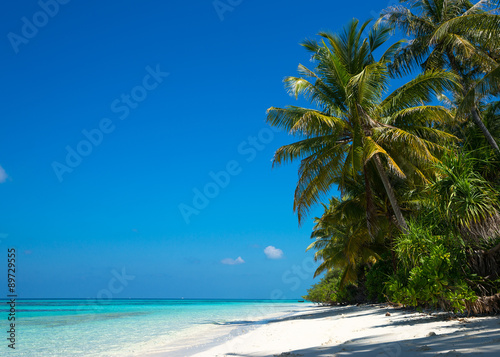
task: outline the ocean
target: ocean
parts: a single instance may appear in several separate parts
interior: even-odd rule
[[[266,322],[264,317],[279,316],[291,314],[305,305],[296,301],[242,300],[131,300],[20,300],[16,301],[15,340],[15,350],[9,347],[9,307],[3,299],[0,311],[1,338],[0,355],[31,356],[49,357],[54,356],[83,356],[87,357],[108,356],[116,357],[131,356],[147,356],[148,354],[169,351],[168,356],[188,356],[211,345],[228,339]],[[227,328],[217,330],[218,334],[214,335],[214,326],[223,326]]]

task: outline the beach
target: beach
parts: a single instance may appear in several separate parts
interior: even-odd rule
[[[203,350],[197,352],[195,347],[200,336],[188,336],[183,342],[193,346],[191,352],[187,349],[176,351],[147,355],[152,357],[181,356],[206,357],[240,356],[249,357],[280,356],[344,356],[355,355],[396,357],[397,356],[445,355],[450,356],[469,355],[496,356],[500,355],[500,320],[499,316],[475,317],[455,317],[445,313],[422,313],[388,306],[384,304],[334,307],[318,307],[307,304],[292,314],[258,324],[245,322],[228,325],[214,326],[209,331],[217,339],[209,345],[200,346]],[[205,331],[204,338],[209,339]]]
[[[0,144],[0,357],[330,357],[500,356],[500,0],[245,1],[241,0],[117,1],[32,0],[3,2],[3,64]]]
[[[20,336],[16,350],[8,351],[8,355],[60,357],[72,356],[93,357],[211,357],[237,356],[246,357],[283,356],[338,356],[359,355],[387,357],[428,355],[433,356],[444,354],[453,356],[465,354],[500,356],[500,316],[476,317],[456,317],[447,313],[431,311],[418,312],[382,304],[371,304],[329,307],[289,300],[168,300],[122,300],[94,303],[84,300],[22,300],[19,306],[24,319],[16,326]],[[47,335],[52,337],[51,343],[47,344]]]

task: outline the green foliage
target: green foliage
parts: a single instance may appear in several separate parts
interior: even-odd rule
[[[314,284],[311,288],[308,289],[306,296],[302,297],[307,300],[315,303],[328,304],[333,304],[339,301],[338,295],[340,282],[340,277],[338,272],[334,272],[328,273],[321,279],[319,283]]]
[[[442,176],[431,186],[431,190],[438,196],[443,213],[450,219],[461,226],[469,227],[472,223],[477,223],[487,217],[491,216],[499,207],[498,194],[484,178],[474,170],[472,160],[468,159],[466,155],[450,155],[445,158],[442,163],[436,164]]]
[[[457,311],[464,311],[466,303],[475,300],[476,296],[466,283],[461,266],[465,258],[465,253],[462,247],[454,241],[451,237],[434,235],[430,228],[414,222],[410,222],[408,232],[398,237],[395,244],[394,251],[400,264],[398,268],[399,272],[389,279],[386,286],[387,295],[391,301],[405,305],[437,307]]]
[[[327,272],[320,282],[309,289],[306,300],[327,304],[388,300],[405,305],[436,307],[457,311],[500,311],[498,300],[486,298],[500,290],[500,100],[500,29],[499,2],[446,0],[414,1],[388,8],[371,28],[354,20],[340,34],[319,33],[320,41],[308,40],[302,44],[312,55],[313,69],[299,65],[299,77],[286,77],[284,86],[293,97],[305,97],[313,109],[291,106],[268,109],[267,122],[286,131],[298,141],[277,149],[273,165],[299,161],[299,179],[295,192],[294,207],[300,223],[313,206],[330,197],[331,188],[339,188],[341,198],[332,198],[315,225],[311,238],[316,240],[307,248],[316,250],[315,259],[320,262],[316,275]],[[400,41],[389,47],[381,57],[375,58],[375,50],[386,42],[394,29],[402,31],[411,41]],[[388,95],[391,77],[410,75],[414,77]],[[437,97],[443,105],[428,105]],[[497,309],[486,304],[498,304]]]
[[[399,212],[400,208],[390,192],[392,188],[387,176],[393,175],[402,179],[416,177],[423,181],[429,174],[430,163],[436,162],[445,149],[444,145],[455,140],[455,136],[435,128],[437,123],[453,122],[452,113],[444,106],[426,105],[437,93],[457,89],[459,85],[456,74],[442,70],[429,71],[419,75],[391,93],[387,93],[390,83],[388,66],[395,48],[391,47],[376,61],[373,51],[387,40],[388,28],[377,21],[371,28],[367,39],[362,36],[369,23],[360,24],[358,20],[354,20],[339,34],[320,33],[322,41],[304,41],[303,46],[312,53],[314,68],[309,69],[300,64],[298,70],[301,77],[286,77],[284,86],[293,97],[303,96],[315,109],[292,106],[281,108],[272,107],[268,109],[267,123],[286,131],[300,141],[280,147],[274,155],[274,166],[300,160],[299,179],[295,192],[294,207],[300,222],[309,212],[313,205],[320,203],[335,184],[344,192],[348,180],[361,178],[365,181],[382,179],[393,210],[398,213],[398,221],[401,227],[405,225]]]
[[[367,292],[367,297],[369,301],[376,302],[386,302],[385,284],[389,281],[393,273],[393,268],[392,263],[390,259],[386,259],[384,260],[380,260],[370,268],[366,268],[366,280],[365,284]]]
[[[401,30],[404,34],[414,39],[398,50],[395,60],[391,67],[394,73],[402,75],[421,68],[425,70],[440,68],[457,68],[470,75],[480,70],[489,69],[497,54],[490,49],[498,48],[498,40],[499,17],[489,11],[499,7],[491,1],[481,1],[476,4],[468,1],[454,0],[413,0],[411,1],[404,1],[406,6],[391,6],[382,12],[383,19],[389,24]]]
[[[306,250],[316,249],[315,260],[322,261],[315,273],[315,277],[326,271],[333,270],[342,271],[340,283],[341,288],[349,283],[355,283],[358,279],[358,267],[363,264],[375,262],[378,258],[377,249],[377,241],[383,240],[379,237],[369,235],[365,211],[365,190],[350,190],[351,195],[345,195],[342,201],[332,197],[328,206],[324,205],[325,211],[321,217],[315,219],[316,224],[311,235],[315,240]]]
[[[341,286],[341,282],[343,273],[341,270],[331,270],[321,279],[319,283],[314,284],[307,292],[307,296],[303,296],[304,299],[312,302],[326,305],[345,304],[350,304],[360,302],[360,298],[359,297],[361,289],[351,284]]]
[[[428,186],[428,191],[434,199],[433,205],[437,214],[451,226],[456,228],[455,232],[474,243],[485,241],[500,234],[500,220],[498,213],[500,208],[499,193],[475,168],[484,168],[484,160],[477,159],[466,153],[445,156],[442,162],[436,165],[440,177]]]

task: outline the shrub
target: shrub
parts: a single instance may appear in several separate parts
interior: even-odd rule
[[[457,244],[453,237],[433,235],[430,227],[424,227],[423,224],[410,223],[408,234],[402,234],[396,241],[394,249],[399,262],[398,273],[389,279],[386,285],[386,291],[390,300],[394,302],[412,306],[438,307],[449,310],[462,311],[466,309],[466,303],[476,300],[476,295],[467,285],[464,278],[464,274],[460,266],[465,258],[464,249]]]
[[[366,283],[367,297],[369,301],[374,302],[384,302],[387,300],[385,292],[385,285],[390,279],[393,273],[394,273],[392,263],[390,259],[386,259],[384,260],[380,260],[376,263],[369,269],[366,269]]]
[[[307,291],[307,295],[302,297],[305,299],[312,302],[326,305],[345,304],[350,304],[364,301],[362,292],[363,288],[350,284],[340,288],[341,277],[343,272],[340,270],[333,270],[328,272],[319,282],[315,284]]]

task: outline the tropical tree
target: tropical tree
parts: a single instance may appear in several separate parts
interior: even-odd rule
[[[323,216],[315,218],[315,226],[310,237],[316,240],[308,246],[307,251],[312,249],[316,250],[315,256],[315,260],[322,262],[315,271],[314,278],[326,271],[330,271],[334,269],[342,271],[341,282],[342,287],[348,282],[355,283],[357,279],[357,267],[360,262],[360,258],[364,257],[365,262],[375,257],[375,253],[367,247],[370,241],[366,223],[364,219],[364,207],[360,207],[357,200],[346,197],[342,200],[332,197],[328,206],[323,204],[324,208]],[[345,216],[341,213],[346,206],[352,206],[347,209],[354,209],[362,214]],[[365,248],[369,250],[366,253]]]
[[[475,3],[462,0],[413,0],[409,1],[400,1],[407,6],[394,6],[390,7],[382,13],[382,18],[391,26],[398,28],[406,35],[411,37],[410,41],[398,50],[390,67],[392,75],[402,75],[410,73],[414,69],[420,68],[424,70],[450,69],[461,78],[462,90],[455,92],[455,102],[461,103],[458,117],[470,117],[480,129],[491,147],[500,155],[500,150],[496,141],[483,123],[478,107],[481,99],[490,94],[498,93],[498,86],[484,85],[478,87],[477,83],[486,74],[498,84],[500,77],[498,62],[500,55],[500,38],[497,31],[500,26],[500,16],[495,14],[498,9],[498,1],[488,0],[482,0]]]
[[[454,140],[454,136],[439,130],[435,126],[451,122],[453,118],[449,110],[441,106],[426,104],[438,93],[448,90],[457,90],[458,82],[456,76],[444,70],[426,71],[385,97],[389,83],[389,64],[393,54],[399,49],[403,42],[398,42],[387,49],[376,62],[373,52],[386,42],[390,33],[389,28],[377,23],[370,30],[367,38],[362,38],[362,34],[369,22],[365,22],[360,27],[357,20],[353,20],[341,34],[320,33],[322,41],[307,40],[301,44],[310,52],[317,67],[311,70],[302,65],[297,68],[302,77],[285,77],[285,85],[291,95],[297,97],[302,95],[314,105],[314,109],[295,106],[269,109],[267,119],[270,124],[282,129],[299,138],[297,142],[279,148],[274,157],[274,165],[300,160],[299,179],[295,193],[294,210],[298,213],[299,223],[314,204],[319,203],[335,183],[343,193],[348,181],[360,177],[367,192],[366,218],[368,226],[371,221],[369,205],[371,201],[371,183],[375,178],[381,180],[395,216],[397,226],[404,231],[407,226],[401,210],[398,204],[391,180],[406,179],[416,183],[425,183],[432,174],[432,165],[446,149],[444,145]]]
[[[339,205],[348,205],[353,203],[348,196],[343,202],[335,198],[331,198],[329,206],[325,206],[325,213],[319,218],[315,219],[316,224],[311,236],[315,240],[306,250],[316,249],[315,260],[321,262],[314,274],[314,278],[322,273],[334,270],[342,271],[340,286],[342,287],[349,283],[356,283],[358,276],[358,267],[363,264],[375,260],[377,256],[375,252],[369,248],[370,237],[367,230],[364,212],[364,208],[361,209],[361,216],[351,216],[345,217],[341,220],[331,221],[339,214],[342,209]]]
[[[463,98],[459,101],[461,102],[457,109],[457,119],[467,118],[469,110],[475,123],[481,131],[489,144],[494,150],[497,156],[500,156],[500,151],[494,137],[498,137],[496,130],[492,133],[491,126],[498,126],[491,122],[492,116],[491,110],[493,109],[493,115],[498,105],[498,101],[493,103],[485,102],[485,99],[500,95],[500,66],[498,66],[489,72],[483,77],[468,85],[468,91],[464,93]],[[486,107],[485,114],[489,116],[489,118],[481,118],[481,106]],[[461,82],[465,83],[467,81],[464,80]],[[488,128],[488,124],[490,124],[490,128]],[[487,119],[490,119],[489,123]]]
[[[308,246],[307,250],[316,249],[315,260],[321,262],[314,274],[314,278],[324,272],[335,270],[341,271],[340,280],[340,289],[349,283],[356,284],[363,267],[371,265],[377,261],[385,250],[385,236],[390,230],[390,222],[385,215],[384,204],[375,194],[374,211],[373,216],[376,221],[377,229],[375,234],[369,234],[366,213],[366,189],[356,181],[351,180],[346,191],[341,199],[335,197],[331,198],[328,205],[323,204],[324,212],[321,217],[315,218],[315,225],[311,237],[315,241]]]

